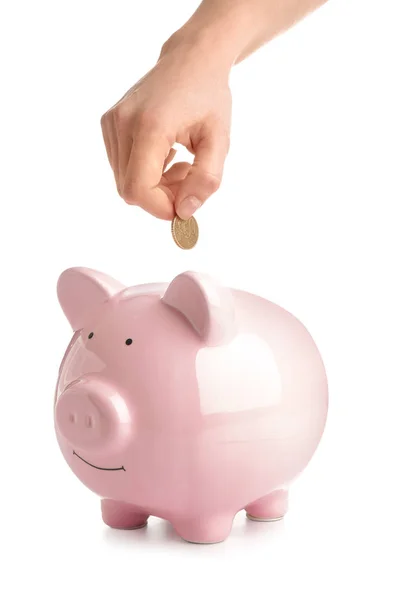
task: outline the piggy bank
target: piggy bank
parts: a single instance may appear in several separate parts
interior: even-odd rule
[[[286,514],[290,484],[309,462],[319,443],[325,426],[328,404],[327,378],[322,360],[312,337],[301,323],[286,310],[256,295],[222,286],[207,276],[191,272],[180,273],[169,284],[149,284],[127,287],[102,273],[84,268],[71,268],[62,273],[58,282],[58,299],[74,333],[61,363],[55,395],[54,414],[56,436],[64,458],[76,476],[101,499],[102,518],[109,527],[127,529],[143,527],[151,515],[168,520],[183,540],[199,543],[214,543],[227,539],[235,516],[242,509],[252,521],[278,520]]]

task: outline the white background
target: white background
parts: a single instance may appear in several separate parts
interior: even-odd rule
[[[156,61],[162,42],[184,22],[197,4],[191,0],[27,2],[14,0],[0,5],[1,82],[0,145],[1,343],[1,555],[0,598],[7,600],[27,598],[87,599],[118,598],[306,598],[396,598],[397,471],[396,426],[397,415],[396,226],[396,15],[393,1],[335,0],[236,68],[231,79],[234,104],[232,144],[221,190],[199,211],[200,243],[190,252],[182,252],[172,242],[169,225],[123,203],[117,195],[101,137],[99,118]],[[52,424],[53,393],[59,364],[71,333],[56,300],[56,281],[63,268],[80,265],[100,269],[128,284],[168,280],[188,268],[209,273],[225,283],[262,295],[291,311],[308,327],[318,345],[329,373],[330,409],[326,433],[312,463],[291,490],[291,509],[283,523],[255,524],[238,515],[229,540],[215,546],[197,546],[180,541],[167,524],[152,519],[146,531],[114,532],[102,525],[98,499],[72,475],[58,450]]]

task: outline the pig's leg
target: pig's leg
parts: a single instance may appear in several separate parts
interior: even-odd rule
[[[288,490],[277,490],[261,498],[245,507],[248,519],[259,521],[273,521],[281,519],[286,514],[288,507]]]
[[[112,528],[121,529],[135,529],[143,527],[147,524],[148,515],[142,512],[134,506],[129,504],[108,499],[103,499],[101,502],[102,517],[105,524]]]
[[[214,516],[186,518],[175,519],[172,524],[178,535],[186,541],[199,544],[210,544],[224,541],[230,533],[233,523],[234,515],[232,514]]]

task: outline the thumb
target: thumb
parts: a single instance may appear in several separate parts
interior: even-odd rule
[[[177,195],[175,203],[175,211],[180,218],[186,220],[191,217],[196,210],[218,189],[221,183],[225,161],[229,147],[229,137],[224,133],[213,131],[212,133],[202,138],[195,149],[195,159],[186,177],[181,183]]]

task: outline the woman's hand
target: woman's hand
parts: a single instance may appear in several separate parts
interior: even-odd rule
[[[196,12],[166,43],[156,66],[128,92],[119,102],[102,117],[102,129],[110,163],[113,169],[119,193],[128,203],[138,205],[159,218],[170,219],[176,214],[186,220],[219,187],[228,150],[231,114],[231,99],[228,83],[231,67],[243,60],[258,48],[323,4],[327,0],[202,0]],[[174,155],[173,146],[177,141],[194,154],[194,164],[176,163],[166,172],[166,167]]]
[[[109,161],[113,170],[119,194],[129,204],[137,205],[158,218],[170,220],[177,214],[184,219],[188,218],[218,189],[221,182],[225,159],[228,153],[231,115],[231,97],[228,85],[228,79],[231,65],[213,56],[198,44],[172,39],[164,45],[159,61],[153,69],[129,90],[123,98],[102,117],[101,124]],[[164,170],[175,154],[174,143],[180,143],[195,155],[193,165],[183,162],[175,163],[168,171]]]

